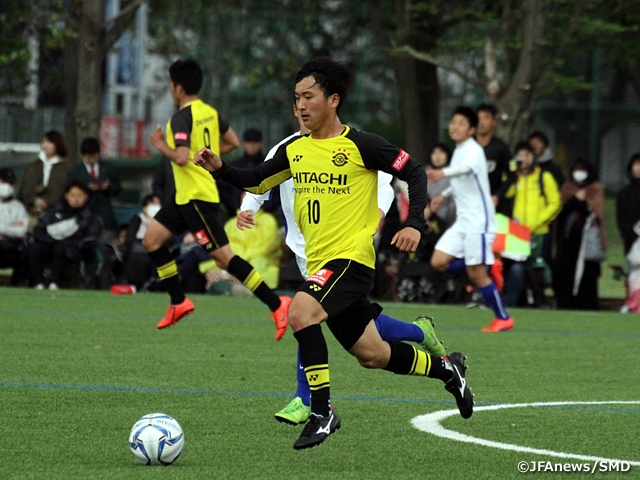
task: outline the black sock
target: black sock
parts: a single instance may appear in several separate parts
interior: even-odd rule
[[[281,303],[279,298],[264,282],[262,278],[258,273],[248,262],[237,255],[235,255],[229,262],[227,272],[234,276],[239,280],[257,296],[272,312],[279,308]]]
[[[330,412],[330,388],[327,345],[322,332],[320,324],[309,326],[293,334],[299,344],[300,350],[300,362],[305,371],[311,392],[311,411],[317,415],[328,416]]]
[[[406,343],[397,341],[388,341],[391,348],[391,356],[388,364],[384,369],[391,372],[402,375],[410,375],[427,376],[431,378],[438,378],[445,382],[451,378],[452,372],[445,367],[445,360],[441,357],[430,355]]]
[[[182,303],[185,299],[185,297],[178,273],[177,265],[168,248],[163,246],[159,249],[152,252],[147,252],[156,268],[163,285],[170,296],[172,304],[176,305]]]

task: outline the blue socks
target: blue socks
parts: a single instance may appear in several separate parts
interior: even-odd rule
[[[384,314],[380,314],[374,321],[377,329],[382,339],[386,341],[398,341],[402,340],[420,343],[424,341],[424,334],[419,327],[411,323],[401,321],[390,317]],[[298,347],[297,366],[297,379],[298,385],[294,397],[300,397],[305,406],[309,406],[311,399],[311,392],[305,372],[300,362],[300,353]]]
[[[297,379],[298,385],[294,397],[301,397],[302,401],[305,406],[310,406],[311,397],[311,393],[307,378],[303,367],[300,361],[300,350],[298,346],[297,355]]]
[[[447,268],[446,273],[459,274],[466,274],[466,265],[464,259],[460,258],[454,258],[449,264]]]
[[[414,324],[401,321],[390,317],[381,313],[374,321],[377,329],[382,339],[386,341],[408,341],[420,343],[424,340],[424,335],[421,329]]]
[[[490,284],[483,287],[478,287],[478,291],[482,294],[483,298],[488,305],[490,305],[494,312],[497,319],[506,320],[510,317],[509,316],[504,306],[502,299],[498,290],[494,282],[491,282]]]

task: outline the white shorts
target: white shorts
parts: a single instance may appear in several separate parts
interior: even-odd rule
[[[491,265],[494,263],[493,244],[495,237],[495,233],[466,233],[455,224],[446,230],[434,248],[457,258],[464,258],[466,265]]]

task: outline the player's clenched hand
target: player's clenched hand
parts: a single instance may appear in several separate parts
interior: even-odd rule
[[[255,221],[253,217],[253,212],[250,210],[246,210],[241,212],[237,216],[237,221],[236,223],[238,228],[242,231],[246,228],[251,229],[255,225]]]
[[[154,147],[158,148],[162,147],[165,143],[165,138],[162,129],[158,126],[150,135],[150,142]]]
[[[193,161],[195,165],[201,166],[210,172],[214,172],[222,167],[222,162],[218,155],[217,155],[207,148],[203,148],[195,154]]]
[[[415,252],[417,248],[420,241],[421,235],[419,231],[411,227],[406,227],[401,230],[395,234],[391,242],[391,245],[395,245],[400,251],[405,252]]]

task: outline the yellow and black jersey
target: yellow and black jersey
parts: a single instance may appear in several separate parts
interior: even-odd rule
[[[229,124],[219,118],[218,111],[198,98],[184,106],[167,122],[166,133],[167,143],[170,148],[174,149],[179,146],[189,147],[189,159],[191,160],[198,151],[206,147],[219,155],[219,139],[229,129]],[[174,176],[176,189],[176,204],[181,205],[185,204],[192,200],[200,200],[215,203],[219,203],[219,194],[215,183],[207,172],[190,161],[185,165],[180,166],[172,162],[172,168]]]
[[[224,163],[222,168],[213,175],[254,193],[262,193],[292,177],[294,184],[294,210],[297,223],[305,238],[308,272],[314,272],[333,259],[350,259],[374,269],[375,257],[373,238],[379,222],[377,196],[378,169],[391,174],[409,183],[410,210],[406,225],[422,231],[425,223],[423,213],[427,200],[427,180],[423,167],[407,153],[374,134],[358,131],[347,126],[341,135],[327,139],[313,139],[310,135],[296,137],[281,146],[272,159],[251,170],[241,170]]]

